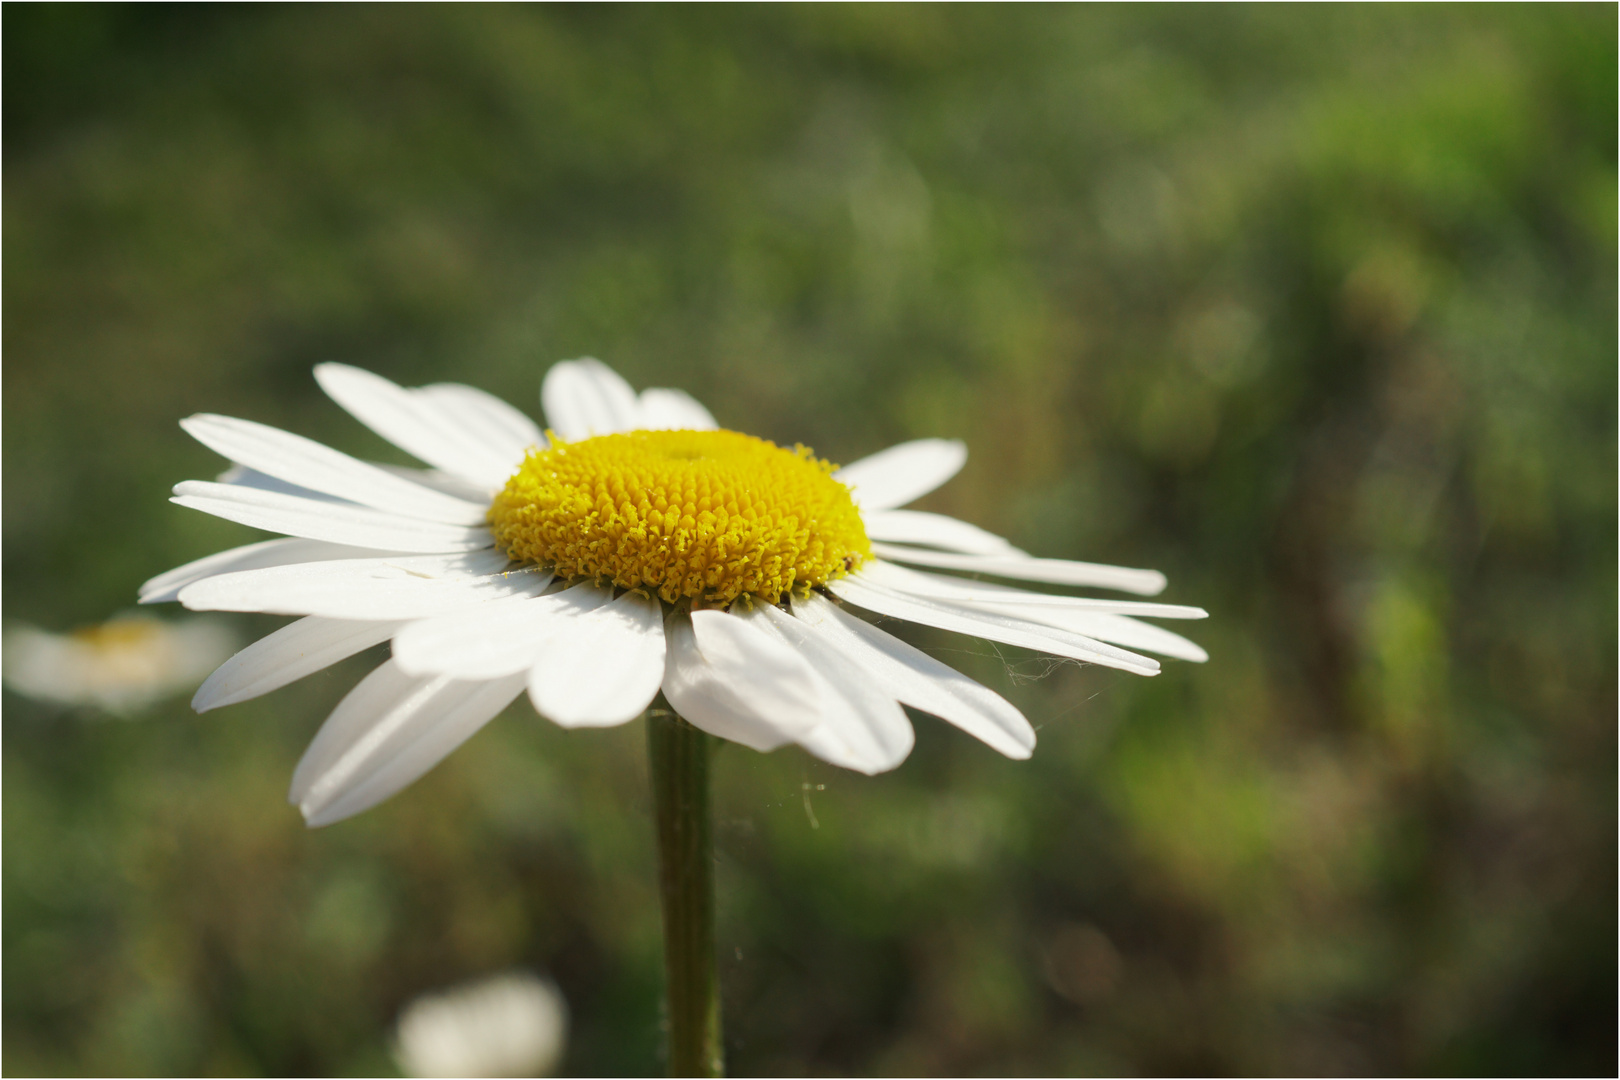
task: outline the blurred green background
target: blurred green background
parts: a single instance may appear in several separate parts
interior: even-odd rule
[[[1041,730],[1035,758],[1013,763],[929,717],[905,766],[868,780],[789,749],[767,756],[728,746],[717,760],[720,924],[729,1062],[737,1074],[1614,1073],[1616,1068],[1616,9],[1612,7],[305,7],[7,6],[4,16],[4,616],[62,631],[126,609],[149,575],[260,534],[167,504],[168,486],[224,467],[175,423],[210,410],[280,425],[360,455],[404,461],[319,394],[310,366],[342,359],[407,383],[465,380],[537,413],[540,375],[555,359],[596,354],[636,383],[687,388],[728,425],[847,461],[909,437],[962,436],[972,449],[962,476],[922,504],[994,528],[1035,553],[1165,569],[1171,599],[1213,612],[1189,631],[1213,656],[1145,680],[920,631],[913,640],[1014,699]],[[251,703],[197,718],[180,698],[127,723],[4,697],[4,1072],[359,1074],[389,1070],[388,1025],[414,993],[515,964],[553,973],[574,1010],[568,1073],[658,1072],[660,953],[642,729],[563,733],[518,704],[428,777],[376,811],[311,833],[283,797],[303,745],[377,652]],[[245,635],[282,620],[241,617]]]

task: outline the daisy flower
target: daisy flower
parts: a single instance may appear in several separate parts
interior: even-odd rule
[[[1203,661],[1200,647],[1141,618],[1204,618],[1202,609],[1143,601],[1078,597],[983,581],[980,577],[1153,596],[1166,586],[1160,572],[1035,557],[971,523],[903,507],[948,481],[965,463],[964,444],[936,438],[907,442],[839,468],[811,453],[720,428],[704,406],[675,389],[634,390],[607,366],[588,358],[554,365],[541,385],[546,432],[519,410],[468,385],[439,384],[409,389],[357,368],[328,363],[314,369],[321,388],[360,422],[428,466],[417,469],[372,464],[264,424],[205,413],[181,422],[187,432],[234,463],[218,480],[179,483],[172,502],[278,534],[278,538],[215,554],[156,577],[140,589],[143,604],[177,599],[190,610],[267,612],[301,617],[227,660],[199,689],[192,704],[201,712],[259,696],[386,640],[393,653],[339,703],[296,768],[289,797],[313,827],[365,811],[415,781],[525,691],[540,715],[568,728],[622,725],[646,711],[660,691],[677,714],[702,731],[764,752],[794,742],[825,761],[871,775],[894,768],[908,756],[915,736],[902,705],[940,717],[1013,759],[1030,756],[1036,734],[1007,700],[854,613],[912,622],[1147,676],[1160,668],[1145,652]]]
[[[393,1053],[405,1075],[419,1077],[527,1077],[552,1075],[561,1058],[566,1040],[568,1016],[567,1005],[555,984],[530,972],[518,970],[416,997],[401,1013],[395,1029]]]
[[[126,614],[61,636],[20,622],[5,629],[3,645],[5,682],[14,692],[63,706],[88,706],[116,716],[131,717],[163,698],[192,686],[239,646],[238,636],[218,620],[207,617],[165,622],[142,614]]]

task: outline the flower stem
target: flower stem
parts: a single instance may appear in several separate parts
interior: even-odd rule
[[[709,737],[665,708],[661,698],[647,715],[649,759],[656,815],[661,903],[664,932],[669,1027],[668,1066],[670,1077],[719,1077],[723,1075],[719,990],[714,940],[714,895],[711,821],[708,797]]]

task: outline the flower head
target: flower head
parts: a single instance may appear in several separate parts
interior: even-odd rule
[[[602,363],[583,359],[553,366],[541,386],[547,433],[513,407],[468,386],[443,384],[408,390],[360,369],[327,363],[315,369],[322,388],[353,416],[430,467],[411,470],[366,463],[301,437],[249,421],[202,414],[182,422],[188,432],[235,463],[218,481],[180,483],[173,502],[285,535],[189,563],[142,586],[142,603],[176,599],[194,610],[262,611],[303,617],[229,659],[197,691],[199,711],[253,698],[386,640],[393,653],[337,706],[295,771],[290,798],[315,826],[371,807],[414,781],[526,690],[538,712],[565,727],[614,726],[642,714],[660,690],[682,718],[709,733],[765,752],[792,741],[829,762],[870,774],[896,767],[911,750],[914,734],[901,705],[942,717],[1012,758],[1028,757],[1036,740],[1029,722],[1005,699],[850,612],[851,608],[1152,676],[1160,665],[1130,648],[1201,661],[1201,648],[1139,617],[1203,618],[1200,608],[1038,592],[937,571],[1154,595],[1166,584],[1159,572],[1034,557],[968,522],[900,508],[951,479],[966,459],[962,443],[931,438],[903,444],[843,467],[720,427],[700,404],[674,389],[636,392]]]
[[[160,699],[188,687],[231,654],[239,642],[235,634],[216,619],[204,618],[168,622],[137,614],[127,614],[59,636],[23,623],[8,627],[4,635],[5,681],[12,689],[27,696],[61,705],[93,707],[115,715],[131,716]]]
[[[527,972],[510,972],[417,997],[402,1012],[396,1025],[394,1054],[405,1074],[418,1077],[518,1077],[551,1075],[560,1060],[566,1039],[567,1007],[554,983]]]

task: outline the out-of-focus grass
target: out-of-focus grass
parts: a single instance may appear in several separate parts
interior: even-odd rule
[[[148,575],[254,535],[164,502],[169,484],[220,469],[174,422],[203,409],[279,424],[361,455],[390,453],[316,392],[309,366],[338,358],[408,383],[463,379],[533,410],[539,376],[554,359],[595,353],[639,383],[684,386],[730,425],[846,461],[908,436],[960,435],[973,449],[967,470],[925,504],[998,529],[1036,553],[1165,568],[1172,598],[1213,611],[1193,632],[1213,657],[1145,681],[925,632],[911,638],[1014,698],[1041,728],[1034,760],[1013,764],[925,716],[909,763],[876,780],[833,770],[800,753],[723,749],[718,764],[721,929],[730,1059],[738,1073],[1611,1072],[1615,1069],[1616,17],[1613,7],[1503,8],[108,8],[8,8],[5,21],[4,576],[6,616],[61,630],[125,608]],[[570,1073],[657,1070],[658,932],[640,728],[565,734],[518,706],[400,798],[350,823],[307,833],[281,795],[304,743],[365,665],[356,661],[255,702],[197,719],[178,701],[130,723],[56,714],[8,694],[4,730],[4,1066],[7,1073],[365,1073],[388,1069],[386,1025],[411,994],[502,966],[552,971],[575,1013]]]

